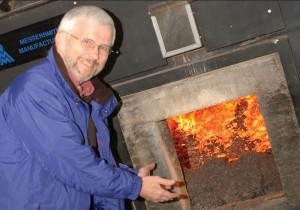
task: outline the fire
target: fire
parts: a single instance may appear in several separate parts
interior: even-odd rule
[[[271,146],[265,125],[263,117],[261,113],[256,95],[252,94],[227,102],[200,110],[166,119],[177,153],[181,165],[187,169],[196,170],[207,160],[215,158],[221,158],[228,162],[233,162],[237,160],[244,151],[267,152],[271,152]]]

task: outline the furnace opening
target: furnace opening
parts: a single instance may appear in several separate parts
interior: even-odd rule
[[[260,110],[256,95],[253,94],[234,100],[229,101],[221,104],[192,112],[175,116],[166,120],[171,135],[182,167],[191,170],[197,170],[202,166],[205,161],[216,158],[220,158],[230,163],[236,161],[244,151],[264,152],[271,153],[271,146],[263,117]]]
[[[281,182],[273,156],[272,152],[272,148],[256,94],[251,94],[243,97],[225,102],[214,106],[165,119],[182,169],[187,183],[187,187],[192,205],[195,209],[210,208],[224,205],[228,203],[242,201],[265,195],[272,192],[277,192],[282,190]]]

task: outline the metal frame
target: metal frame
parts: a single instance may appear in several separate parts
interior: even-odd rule
[[[172,1],[170,2],[164,3],[157,5],[153,6],[149,8],[149,12],[158,41],[162,55],[164,58],[168,57],[182,53],[198,48],[202,47],[202,44],[200,38],[194,18],[192,9],[190,3],[187,1]],[[193,36],[193,40],[185,40],[183,41],[191,43],[183,47],[179,45],[176,49],[168,50],[165,43],[171,40],[166,40],[166,37],[164,38],[163,34],[170,33],[165,25],[171,26],[176,28],[176,22],[171,22],[181,17],[176,13],[175,8],[184,7],[186,14],[185,14],[189,22],[189,26]],[[183,37],[187,39],[191,37],[185,36],[186,30],[184,30],[177,28],[176,34],[172,34],[172,36],[177,36],[176,40],[182,41]],[[172,45],[176,44],[176,41],[172,40]],[[166,24],[159,25],[159,22],[162,22]]]

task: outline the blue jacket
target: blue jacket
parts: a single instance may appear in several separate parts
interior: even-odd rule
[[[54,57],[53,48],[48,53],[47,58],[37,65],[17,77],[0,97],[0,210],[31,210],[35,209],[48,210],[88,210],[90,205],[90,195],[94,195],[94,201],[97,209],[110,210],[124,209],[124,199],[136,199],[140,191],[142,183],[141,178],[136,175],[137,171],[120,164],[116,164],[109,148],[109,133],[106,122],[108,116],[115,108],[118,100],[112,95],[104,104],[100,104],[93,100],[89,104],[80,98],[67,83],[58,67]],[[97,129],[98,148],[102,158],[97,157],[89,144],[87,131],[89,115],[91,114]]]

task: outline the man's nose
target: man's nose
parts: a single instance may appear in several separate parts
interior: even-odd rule
[[[98,60],[100,57],[101,56],[100,51],[98,46],[97,46],[93,48],[90,53],[91,53],[92,57],[94,60]]]

